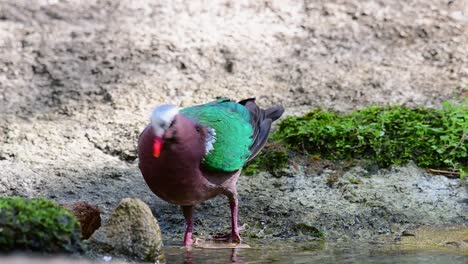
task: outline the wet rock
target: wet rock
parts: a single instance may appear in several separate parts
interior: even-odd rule
[[[86,202],[79,201],[73,204],[64,206],[67,209],[71,211],[80,222],[81,230],[83,239],[88,239],[101,225],[101,221],[100,212],[98,208]]]
[[[95,232],[90,239],[90,246],[92,250],[108,254],[113,254],[118,256],[129,257],[135,260],[153,262],[164,260],[162,239],[159,226],[149,207],[143,202],[136,198],[125,198],[119,204],[110,217],[107,223]]]

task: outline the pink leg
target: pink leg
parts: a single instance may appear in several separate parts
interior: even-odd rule
[[[232,229],[231,233],[212,236],[216,240],[228,241],[240,243],[241,239],[239,233],[240,230],[238,226],[238,203],[237,194],[235,193],[230,193],[226,194],[228,196],[231,212],[231,225]]]
[[[184,245],[185,247],[189,247],[192,246],[193,242],[192,238],[193,220],[193,206],[182,206],[182,209],[183,213],[186,223],[186,229],[184,237]]]
[[[232,234],[231,238],[232,242],[236,242],[239,243],[241,242],[240,234],[239,236],[238,219],[238,201],[236,193],[233,197],[229,197],[229,200],[231,212],[232,230]]]

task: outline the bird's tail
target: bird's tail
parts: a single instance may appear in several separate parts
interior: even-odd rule
[[[276,106],[266,109],[265,112],[266,117],[274,121],[281,117],[281,116],[284,112],[284,107],[280,105],[279,105],[277,106]]]

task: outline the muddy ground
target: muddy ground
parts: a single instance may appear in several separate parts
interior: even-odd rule
[[[284,104],[288,115],[300,114],[315,107],[346,111],[371,105],[400,104],[415,106],[439,107],[442,101],[460,98],[468,86],[468,9],[463,1],[394,0],[388,1],[334,0],[328,1],[177,1],[118,1],[0,0],[0,195],[44,196],[63,204],[83,200],[98,205],[106,219],[111,209],[124,197],[138,197],[150,205],[167,237],[179,236],[183,229],[183,218],[177,207],[163,202],[150,192],[138,171],[135,147],[138,134],[146,124],[152,107],[161,103],[171,103],[183,106],[206,102],[219,95],[239,99],[256,96],[260,105]],[[361,167],[340,171],[302,159],[280,175],[262,174],[240,178],[240,223],[245,223],[247,236],[263,238],[313,234],[314,227],[324,231],[329,238],[373,238],[381,234],[399,234],[402,230],[419,225],[467,225],[467,192],[460,180],[429,174],[413,165],[378,170]],[[227,230],[229,223],[227,200],[220,197],[200,205],[196,211],[196,231],[201,235]],[[341,176],[333,186],[327,183],[335,172]]]

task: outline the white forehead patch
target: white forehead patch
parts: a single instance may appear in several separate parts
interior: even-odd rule
[[[166,105],[161,105],[155,108],[152,113],[151,118],[151,124],[155,132],[156,136],[161,137],[162,137],[165,131],[171,124],[175,117],[179,112],[179,108],[173,105],[164,104]]]

